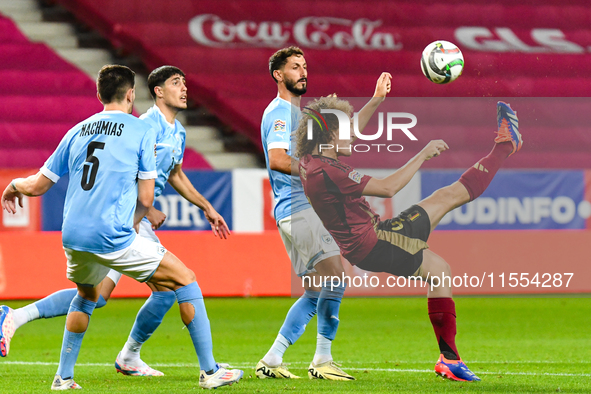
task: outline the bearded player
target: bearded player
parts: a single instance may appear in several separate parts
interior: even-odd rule
[[[268,106],[264,113],[261,126],[261,136],[275,202],[274,214],[280,234],[295,272],[299,277],[310,276],[340,276],[344,274],[338,246],[324,227],[305,197],[297,172],[297,159],[293,158],[292,139],[299,120],[301,96],[306,93],[308,78],[307,65],[302,49],[289,46],[278,51],[269,59],[269,71],[278,88],[278,95]],[[332,359],[331,346],[337,332],[340,305],[345,289],[344,284],[325,282],[322,287],[313,287],[319,280],[305,281],[305,292],[291,307],[273,345],[264,357],[256,365],[256,375],[260,378],[299,378],[287,369],[283,363],[284,353],[303,333],[307,324],[314,315],[318,313],[317,340],[316,352],[308,369],[309,379],[354,380],[352,376],[343,371]],[[369,101],[359,113],[359,129],[363,130],[382,99],[376,98]],[[390,75],[385,73],[378,79],[374,96],[383,98],[390,85]]]

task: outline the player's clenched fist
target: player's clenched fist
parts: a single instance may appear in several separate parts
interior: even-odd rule
[[[442,140],[431,140],[425,147],[421,152],[424,156],[424,160],[426,161],[441,154],[444,151],[449,149],[449,146]]]

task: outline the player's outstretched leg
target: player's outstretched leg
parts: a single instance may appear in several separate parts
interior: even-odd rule
[[[509,105],[503,102],[497,102],[497,119],[498,127],[497,136],[494,140],[495,144],[491,152],[463,173],[459,180],[448,186],[437,190],[431,195],[418,204],[427,212],[431,223],[431,231],[435,228],[443,217],[448,212],[477,198],[484,192],[506,159],[521,149],[523,143],[521,135],[518,130],[518,120],[516,115]]]
[[[503,102],[497,102],[497,123],[498,129],[494,147],[490,153],[465,172],[458,181],[451,185],[438,190],[418,204],[428,213],[432,231],[446,213],[478,197],[484,192],[503,163],[505,159],[521,149],[523,143],[521,135],[518,130],[518,118],[509,105]],[[481,380],[462,362],[455,345],[456,323],[455,303],[452,298],[451,286],[451,271],[448,264],[439,256],[429,250],[423,250],[423,262],[419,272],[424,279],[430,277],[431,283],[438,277],[440,284],[435,288],[430,288],[428,296],[428,304],[429,316],[434,329],[440,350],[440,356],[435,366],[436,373],[446,378],[461,381],[477,381]]]
[[[160,325],[164,317],[176,301],[176,296],[174,292],[167,289],[158,287],[152,284],[148,284],[153,291],[151,295],[137,314],[133,327],[126,343],[116,359],[115,366],[117,372],[127,375],[136,376],[163,376],[163,373],[152,368],[140,359],[140,351],[142,346],[151,336]]]
[[[306,289],[304,293],[292,306],[288,312],[283,324],[275,341],[270,349],[267,353],[257,364],[255,368],[255,373],[258,378],[263,379],[269,378],[288,379],[299,379],[300,377],[291,373],[283,363],[283,356],[288,347],[296,342],[303,333],[307,324],[310,320],[317,312],[317,305],[320,292],[309,289]]]
[[[451,269],[445,260],[430,250],[423,250],[423,262],[419,270],[419,275],[430,281],[428,293],[428,311],[430,320],[432,324],[440,351],[440,356],[435,366],[435,372],[445,378],[458,381],[481,381],[476,375],[472,373],[461,359],[455,343],[456,331],[456,319],[455,304],[452,297]]]
[[[153,274],[149,281],[153,284],[166,287],[174,290],[179,306],[181,317],[188,330],[198,357],[200,368],[200,376],[199,383],[200,387],[209,389],[232,384],[239,381],[243,375],[243,371],[236,369],[229,370],[216,363],[212,351],[212,340],[210,326],[201,291],[196,281],[195,274],[170,252],[166,252],[159,266]]]
[[[484,192],[503,163],[505,159],[520,150],[523,144],[522,138],[518,128],[518,119],[515,112],[511,109],[509,105],[503,102],[497,102],[497,122],[498,126],[497,135],[495,139],[495,146],[491,152],[463,174],[459,181],[465,186],[470,195],[470,201],[474,200]]]
[[[418,204],[426,211],[430,220],[431,231],[436,227],[445,214],[452,210],[477,198],[484,192],[503,163],[505,159],[519,150],[523,143],[522,138],[518,130],[518,120],[516,115],[509,105],[503,102],[497,102],[497,123],[498,129],[494,147],[488,155],[480,160],[463,174],[458,181],[449,186],[440,189]],[[442,285],[429,291],[428,300],[429,316],[434,329],[440,350],[440,356],[435,368],[436,373],[446,378],[462,381],[476,381],[480,379],[470,371],[462,361],[455,346],[456,324],[455,304],[452,298],[451,289],[451,271],[448,264],[440,257],[428,250],[423,250],[423,261],[419,273],[424,278],[430,278],[431,283],[438,277]]]
[[[77,288],[71,288],[58,291],[40,300],[21,308],[15,309],[14,310],[6,306],[1,306],[0,319],[0,356],[5,357],[9,354],[9,347],[12,337],[18,328],[25,324],[38,319],[43,318],[47,319],[55,317],[67,315],[72,301],[78,293]],[[96,308],[101,308],[106,305],[108,298],[115,285],[110,285],[108,293],[105,297],[101,294],[97,303]],[[9,331],[10,324],[6,323],[6,329],[1,322],[5,321],[8,314],[11,314],[13,323],[13,330]],[[104,289],[109,286],[103,286]]]

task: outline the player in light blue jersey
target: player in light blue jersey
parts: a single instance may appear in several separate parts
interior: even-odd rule
[[[344,284],[324,280],[331,277],[341,278],[344,273],[338,246],[309,204],[304,194],[298,170],[298,160],[294,157],[292,139],[299,122],[301,96],[306,93],[308,73],[303,51],[295,46],[278,50],[269,60],[269,70],[278,87],[278,95],[268,106],[264,112],[261,127],[261,135],[267,166],[276,204],[274,212],[278,228],[295,272],[299,276],[320,276],[320,280],[302,280],[305,292],[290,309],[275,341],[271,348],[255,367],[256,376],[260,378],[299,378],[288,370],[282,362],[284,353],[303,333],[307,324],[314,315],[318,312],[317,344],[315,355],[308,369],[310,379],[355,380],[333,361],[330,347],[336,335],[340,305],[345,289]],[[390,89],[391,74],[384,73],[378,78],[374,95],[359,113],[359,131],[363,130]],[[314,283],[323,283],[322,287],[313,287]]]
[[[239,370],[228,370],[216,364],[212,354],[211,334],[202,296],[193,272],[157,242],[136,235],[135,229],[151,208],[154,197],[154,180],[157,176],[155,159],[156,137],[151,124],[130,115],[135,97],[133,71],[123,66],[106,66],[101,69],[97,82],[98,96],[105,106],[105,111],[93,116],[70,130],[39,173],[28,178],[15,180],[4,190],[1,206],[9,212],[15,213],[17,200],[22,205],[22,195],[35,196],[45,193],[63,174],[70,173],[70,180],[66,197],[62,232],[64,248],[68,262],[68,278],[77,284],[78,293],[70,302],[59,367],[51,389],[58,390],[80,388],[73,380],[74,367],[89,320],[110,271],[114,270],[142,282],[149,282],[153,289],[167,289],[172,291],[178,301],[183,321],[187,326],[197,353],[201,369],[199,385],[204,388],[213,388],[237,382],[244,374]],[[3,340],[14,333],[13,313],[3,308],[0,320],[3,336],[0,345],[8,352],[9,341]]]
[[[205,216],[211,225],[214,235],[225,240],[229,234],[229,229],[224,219],[213,207],[194,187],[182,169],[182,164],[185,146],[186,134],[185,129],[176,118],[177,113],[187,108],[187,88],[183,71],[173,66],[163,66],[152,71],[148,78],[148,86],[156,104],[143,114],[140,118],[154,127],[157,132],[156,136],[157,166],[158,175],[155,186],[155,198],[161,195],[167,182],[183,197],[203,210]],[[140,349],[160,324],[164,316],[176,301],[175,293],[166,288],[148,283],[153,293],[138,314],[130,335],[124,347],[118,356],[115,365],[117,371],[127,375],[146,376],[158,376],[163,374],[151,368],[140,359]],[[161,226],[165,219],[164,214],[152,206],[140,225],[140,235],[159,242],[154,230]],[[114,281],[109,284],[111,292],[119,279],[114,273],[108,277]]]
[[[298,126],[301,95],[305,94],[307,87],[307,64],[302,50],[295,46],[278,50],[269,60],[269,70],[278,87],[278,95],[268,106],[263,115],[261,126],[261,136],[267,167],[275,201],[274,213],[278,228],[295,272],[298,276],[315,275],[340,277],[343,272],[339,248],[307,201],[304,194],[292,154],[291,136]],[[336,380],[355,380],[352,376],[341,370],[333,360],[331,352],[331,344],[335,337],[339,322],[338,318],[340,305],[345,289],[341,284],[326,283],[321,289],[306,284],[305,292],[290,309],[275,341],[271,348],[255,367],[255,375],[260,378],[299,378],[288,370],[282,362],[284,353],[303,333],[308,322],[318,311],[318,328],[316,352],[308,371],[309,377]]]
[[[156,131],[156,164],[158,175],[155,181],[155,198],[161,195],[167,181],[186,199],[201,208],[212,227],[213,234],[221,239],[226,239],[229,233],[229,229],[224,219],[213,207],[193,186],[182,170],[182,166],[185,144],[185,130],[176,117],[179,111],[187,108],[187,89],[183,71],[173,66],[163,66],[156,69],[149,75],[148,85],[156,104],[140,117]],[[117,371],[126,375],[143,376],[162,376],[163,372],[153,369],[140,359],[140,349],[160,324],[164,316],[176,300],[175,293],[165,288],[159,288],[151,283],[147,283],[153,292],[139,312],[128,340],[117,358],[115,365]],[[65,289],[54,293],[34,303],[13,311],[15,329],[31,321],[41,318],[50,318],[67,314],[71,301],[77,293],[76,289]],[[159,243],[159,240],[153,230],[159,228],[167,217],[152,205],[140,224],[139,235]],[[111,270],[104,280],[97,308],[105,305],[121,276],[117,271]],[[10,343],[10,336],[3,332],[0,326],[0,340]],[[4,357],[8,355],[8,350],[0,353]]]

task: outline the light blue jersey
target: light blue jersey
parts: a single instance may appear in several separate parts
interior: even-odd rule
[[[103,111],[80,123],[68,131],[55,151],[41,168],[41,172],[55,183],[62,176],[69,173],[70,178],[65,201],[62,229],[63,246],[70,249],[98,254],[109,253],[123,249],[132,243],[136,234],[133,228],[133,219],[138,196],[137,179],[153,179],[157,177],[155,157],[155,131],[145,122],[131,115],[118,111]]]
[[[287,150],[287,154],[291,156],[293,155],[291,143],[292,134],[297,130],[300,114],[300,110],[287,101],[277,96],[268,106],[264,112],[261,125],[261,135],[263,148],[270,181],[274,195],[275,204],[274,215],[277,222],[297,212],[311,207],[306,199],[299,176],[292,176],[276,171],[269,169],[269,163],[268,150],[277,148]]]
[[[139,118],[149,123],[156,132],[156,150],[157,154],[156,161],[158,176],[155,183],[155,198],[161,195],[169,178],[170,173],[175,166],[182,163],[185,149],[186,131],[179,121],[175,119],[174,125],[167,122],[165,116],[156,105],[155,105]]]

